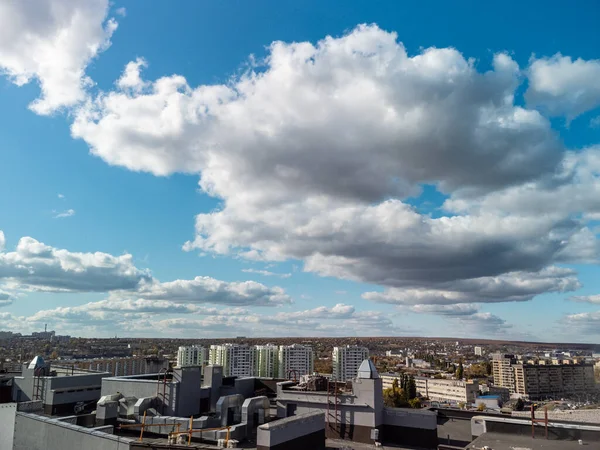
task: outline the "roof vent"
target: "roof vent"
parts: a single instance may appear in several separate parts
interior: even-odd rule
[[[362,379],[376,379],[380,378],[378,373],[373,363],[370,359],[365,359],[361,364],[358,370],[358,374],[357,378]]]
[[[34,369],[45,368],[46,364],[42,357],[38,355],[32,359],[28,366],[28,369]]]

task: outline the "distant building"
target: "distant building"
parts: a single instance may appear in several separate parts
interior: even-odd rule
[[[474,349],[474,354],[477,356],[482,356],[483,354],[483,350],[481,346],[475,346]]]
[[[254,361],[255,359],[254,376],[274,378],[278,377],[279,373],[279,346],[268,344],[266,345],[259,345],[255,346],[255,354]]]
[[[360,366],[363,361],[369,358],[369,350],[365,347],[347,345],[342,347],[334,347],[332,354],[333,379],[339,381],[344,381],[351,380],[356,377]]]
[[[223,372],[224,376],[230,376],[247,377],[253,375],[255,364],[255,348],[247,345],[233,344],[222,344],[218,345],[211,345],[209,355],[209,360],[211,365],[219,365],[223,367]]]
[[[394,380],[398,380],[398,382],[400,382],[401,374],[395,373],[381,373],[380,377],[382,381],[382,388],[383,390],[388,389],[393,387]]]
[[[280,346],[279,349],[279,378],[289,378],[294,375],[301,376],[308,374],[312,374],[314,371],[314,353],[312,347],[303,345],[293,344],[294,345]]]
[[[207,363],[208,359],[208,351],[205,347],[199,346],[193,345],[195,346],[179,346],[177,354],[177,367],[201,366]]]
[[[593,364],[571,360],[561,360],[557,359],[547,360],[535,360],[517,361],[512,355],[496,354],[493,357],[493,373],[495,385],[509,389],[510,393],[534,399],[549,397],[556,397],[565,395],[589,392],[596,389]]]
[[[42,339],[47,340],[51,340],[53,339],[55,335],[55,331],[44,331],[42,332],[32,332],[32,338]]]
[[[139,357],[94,358],[90,359],[62,360],[56,361],[64,367],[70,367],[78,369],[103,372],[107,372],[114,376],[123,376],[149,374],[158,373],[161,369],[165,369],[169,367],[168,361],[164,358],[156,357],[145,357],[141,356]]]
[[[592,364],[543,364],[543,361],[530,361],[527,363],[514,365],[515,381],[515,393],[534,399],[546,397],[555,397],[565,395],[595,391],[596,387],[594,376],[594,369]]]
[[[511,354],[496,353],[492,355],[492,373],[494,381],[494,385],[507,388],[509,389],[510,393],[514,393],[515,391],[514,372],[511,366],[516,362],[516,358]]]
[[[479,391],[479,385],[477,380],[467,381],[460,380],[440,379],[421,377],[415,377],[415,381],[417,393],[424,397],[426,397],[433,401],[453,403],[463,403],[470,404],[474,403]]]
[[[507,402],[510,398],[510,390],[505,387],[496,386],[491,384],[480,384],[480,391],[485,395],[494,395],[499,397],[502,402]]]

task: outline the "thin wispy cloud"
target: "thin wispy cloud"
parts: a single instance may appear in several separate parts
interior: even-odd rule
[[[291,277],[291,273],[277,273],[265,270],[249,269],[242,269],[242,272],[249,273],[257,274],[265,276],[273,276],[281,278],[287,278]]]
[[[73,209],[69,209],[62,212],[58,213],[53,217],[55,218],[66,218],[75,215],[75,210]]]
[[[60,199],[65,199],[65,196],[63,194],[59,193],[58,195],[57,193],[57,197]]]

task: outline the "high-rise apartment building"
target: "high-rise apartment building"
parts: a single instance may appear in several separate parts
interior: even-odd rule
[[[254,376],[262,377],[277,378],[279,374],[279,346],[268,344],[266,345],[259,345],[255,346],[255,359]]]
[[[353,379],[357,376],[359,366],[364,360],[369,358],[369,350],[365,347],[347,345],[342,347],[334,347],[332,353],[333,379],[339,381],[345,381]]]
[[[294,344],[285,346],[283,345],[279,347],[279,372],[278,374],[279,378],[291,378],[295,376],[299,377],[303,375],[314,373],[314,355],[312,347],[302,345]]]
[[[517,361],[512,355],[497,354],[493,356],[493,369],[494,385],[509,388],[510,393],[515,393],[533,399],[561,396],[595,391],[594,369],[592,364],[578,363],[571,360],[537,360]]]
[[[477,356],[482,356],[483,354],[483,348],[480,346],[475,346],[474,349],[474,354]]]
[[[218,345],[211,345],[209,355],[210,364],[215,365],[222,365],[224,376],[235,376],[242,377],[253,376],[255,364],[255,358],[256,352],[255,348],[247,345],[233,344],[222,344]]]
[[[201,366],[205,364],[208,360],[208,350],[201,346],[197,346],[180,346],[177,353],[177,367]]]
[[[494,385],[507,388],[509,389],[510,393],[514,393],[515,391],[514,371],[512,366],[516,361],[514,355],[508,354],[497,353],[492,355],[492,373],[494,381]]]

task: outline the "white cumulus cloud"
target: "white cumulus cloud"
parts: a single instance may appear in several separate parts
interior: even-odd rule
[[[116,289],[135,289],[142,281],[151,279],[149,272],[136,268],[131,254],[116,256],[101,252],[87,253],[70,251],[49,246],[30,237],[23,237],[19,241],[14,252],[0,251],[0,281],[7,282],[21,289],[62,292],[103,292]]]
[[[529,105],[537,107],[554,116],[565,116],[570,121],[584,112],[594,109],[600,105],[600,60],[584,60],[580,58],[576,59],[558,53],[550,58],[533,59],[527,71],[529,82],[529,86],[525,96]]]
[[[385,286],[390,298],[405,295],[393,289],[409,289],[408,294],[422,299],[422,303],[471,303],[526,300],[545,292],[564,292],[578,287],[574,274],[548,275],[554,264],[597,261],[599,244],[578,209],[594,203],[579,196],[572,203],[547,214],[533,214],[510,204],[507,208],[481,206],[496,196],[514,192],[513,205],[525,203],[531,190],[536,198],[551,190],[579,191],[595,182],[596,174],[573,168],[578,158],[593,157],[593,150],[582,156],[566,150],[541,112],[515,104],[514,96],[523,72],[505,52],[494,55],[491,71],[479,72],[473,60],[452,48],[429,48],[410,56],[395,34],[363,24],[342,37],[327,37],[316,44],[273,42],[260,65],[222,84],[191,86],[182,74],[145,80],[142,71],[147,63],[142,58],[128,63],[114,90],[100,93],[76,112],[71,134],[87,142],[92,153],[110,164],[163,176],[176,172],[199,174],[202,191],[223,201],[218,209],[196,216],[196,237],[184,245],[185,249],[265,261],[302,260],[306,271]],[[409,205],[405,198],[419,194],[422,184],[432,184],[450,199],[445,206],[457,215],[431,218]],[[543,64],[532,61],[529,72],[530,89],[536,89],[535,75]]]
[[[38,114],[49,114],[63,107],[72,107],[86,98],[85,90],[92,82],[85,74],[85,70],[91,60],[110,45],[110,37],[117,27],[116,20],[107,19],[109,0],[12,0],[0,2],[0,72],[4,72],[12,82],[20,86],[35,80],[39,83],[42,95],[29,106]]]
[[[227,282],[204,276],[198,276],[191,280],[185,280],[181,279],[162,283],[155,279],[150,282],[142,283],[134,293],[118,292],[112,294],[114,298],[133,296],[147,300],[168,300],[173,302],[190,303],[203,303],[222,304],[236,306],[276,306],[291,303],[292,300],[281,287],[269,287],[255,281]]]

